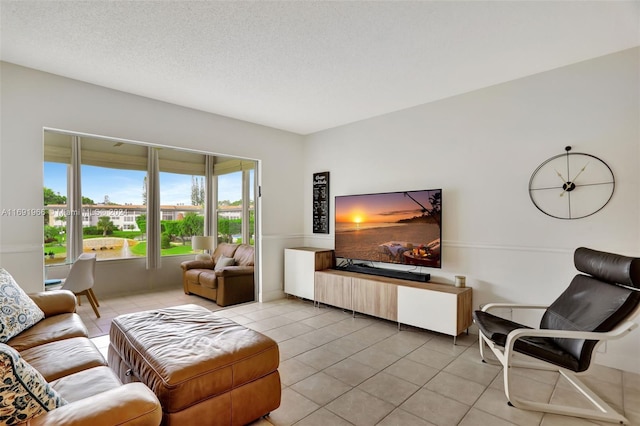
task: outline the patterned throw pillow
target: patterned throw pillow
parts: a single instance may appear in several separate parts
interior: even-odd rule
[[[5,269],[0,268],[0,343],[4,343],[16,335],[40,321],[44,318],[44,313],[22,289]]]
[[[67,403],[45,380],[42,375],[24,360],[17,351],[7,345],[0,343],[0,424],[11,425],[21,423],[59,407]]]
[[[230,258],[223,255],[221,255],[216,264],[214,268],[215,271],[219,271],[223,269],[228,266],[232,266],[236,263],[234,258]]]

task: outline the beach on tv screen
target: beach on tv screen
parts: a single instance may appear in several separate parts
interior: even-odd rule
[[[431,190],[407,191],[339,196],[335,196],[335,255],[344,259],[432,267],[441,268],[441,254],[440,245],[442,229],[441,219],[442,215],[442,189],[432,189]]]

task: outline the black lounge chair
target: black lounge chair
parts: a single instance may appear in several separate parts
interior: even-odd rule
[[[640,259],[578,247],[574,255],[574,262],[577,269],[584,273],[575,276],[566,290],[549,306],[496,303],[488,304],[472,315],[479,329],[480,352],[484,362],[496,363],[485,358],[484,351],[485,344],[489,347],[503,367],[505,393],[510,405],[524,409],[579,417],[624,424],[630,423],[625,417],[618,413],[585,385],[575,374],[588,372],[594,354],[599,343],[621,338],[639,325],[631,320],[640,313]],[[557,371],[594,405],[594,409],[589,409],[524,400],[515,395],[511,378],[513,368],[522,367]],[[489,313],[494,308],[546,309],[538,329],[531,328]],[[523,362],[521,357],[514,358],[514,353],[526,355]]]

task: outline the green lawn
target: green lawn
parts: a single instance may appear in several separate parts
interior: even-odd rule
[[[130,247],[130,252],[135,255],[140,256],[145,256],[146,254],[146,249],[147,243],[145,242],[139,242],[135,245]]]
[[[169,249],[161,249],[161,255],[164,256],[179,255],[188,254],[192,254],[193,252],[190,245],[175,245]],[[135,246],[131,247],[131,253],[140,256],[145,256],[147,243],[145,242],[138,242]]]
[[[144,233],[137,231],[139,232],[129,231],[124,231],[114,230],[112,234],[108,236],[121,238],[134,239],[137,237],[144,235]]]
[[[193,254],[193,252],[190,245],[183,245],[180,243],[174,245],[169,249],[161,249],[161,255],[164,256]],[[48,243],[50,244],[45,244],[44,251],[46,253],[52,252],[55,254],[66,253],[66,246],[55,243]],[[140,242],[130,247],[131,253],[137,256],[146,256],[146,251],[147,241],[144,242]],[[84,236],[85,239],[92,238],[102,238],[99,236]]]
[[[182,244],[171,247],[170,249],[162,249],[161,251],[162,255],[176,255],[189,254],[193,253],[193,251],[190,245],[180,245]]]

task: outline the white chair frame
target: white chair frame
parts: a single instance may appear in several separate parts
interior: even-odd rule
[[[640,306],[625,319],[625,320],[612,330],[608,332],[590,332],[544,329],[517,329],[510,332],[503,347],[494,342],[488,337],[479,332],[479,339],[480,353],[483,361],[490,364],[499,365],[484,357],[484,344],[490,348],[503,368],[504,387],[506,397],[510,404],[521,409],[559,414],[629,425],[629,420],[614,409],[591,390],[576,376],[587,373],[589,369],[581,373],[577,373],[558,366],[526,355],[514,350],[515,343],[519,338],[528,336],[537,337],[547,337],[598,340],[595,350],[599,344],[605,341],[620,339],[639,326],[632,319],[640,313]],[[518,367],[551,371],[557,371],[595,407],[590,409],[520,399],[514,394],[511,384],[511,376],[514,367]],[[549,306],[536,305],[501,303],[491,303],[482,307],[482,311],[505,308],[516,309],[545,309]],[[513,359],[514,353],[535,360],[535,362]]]

